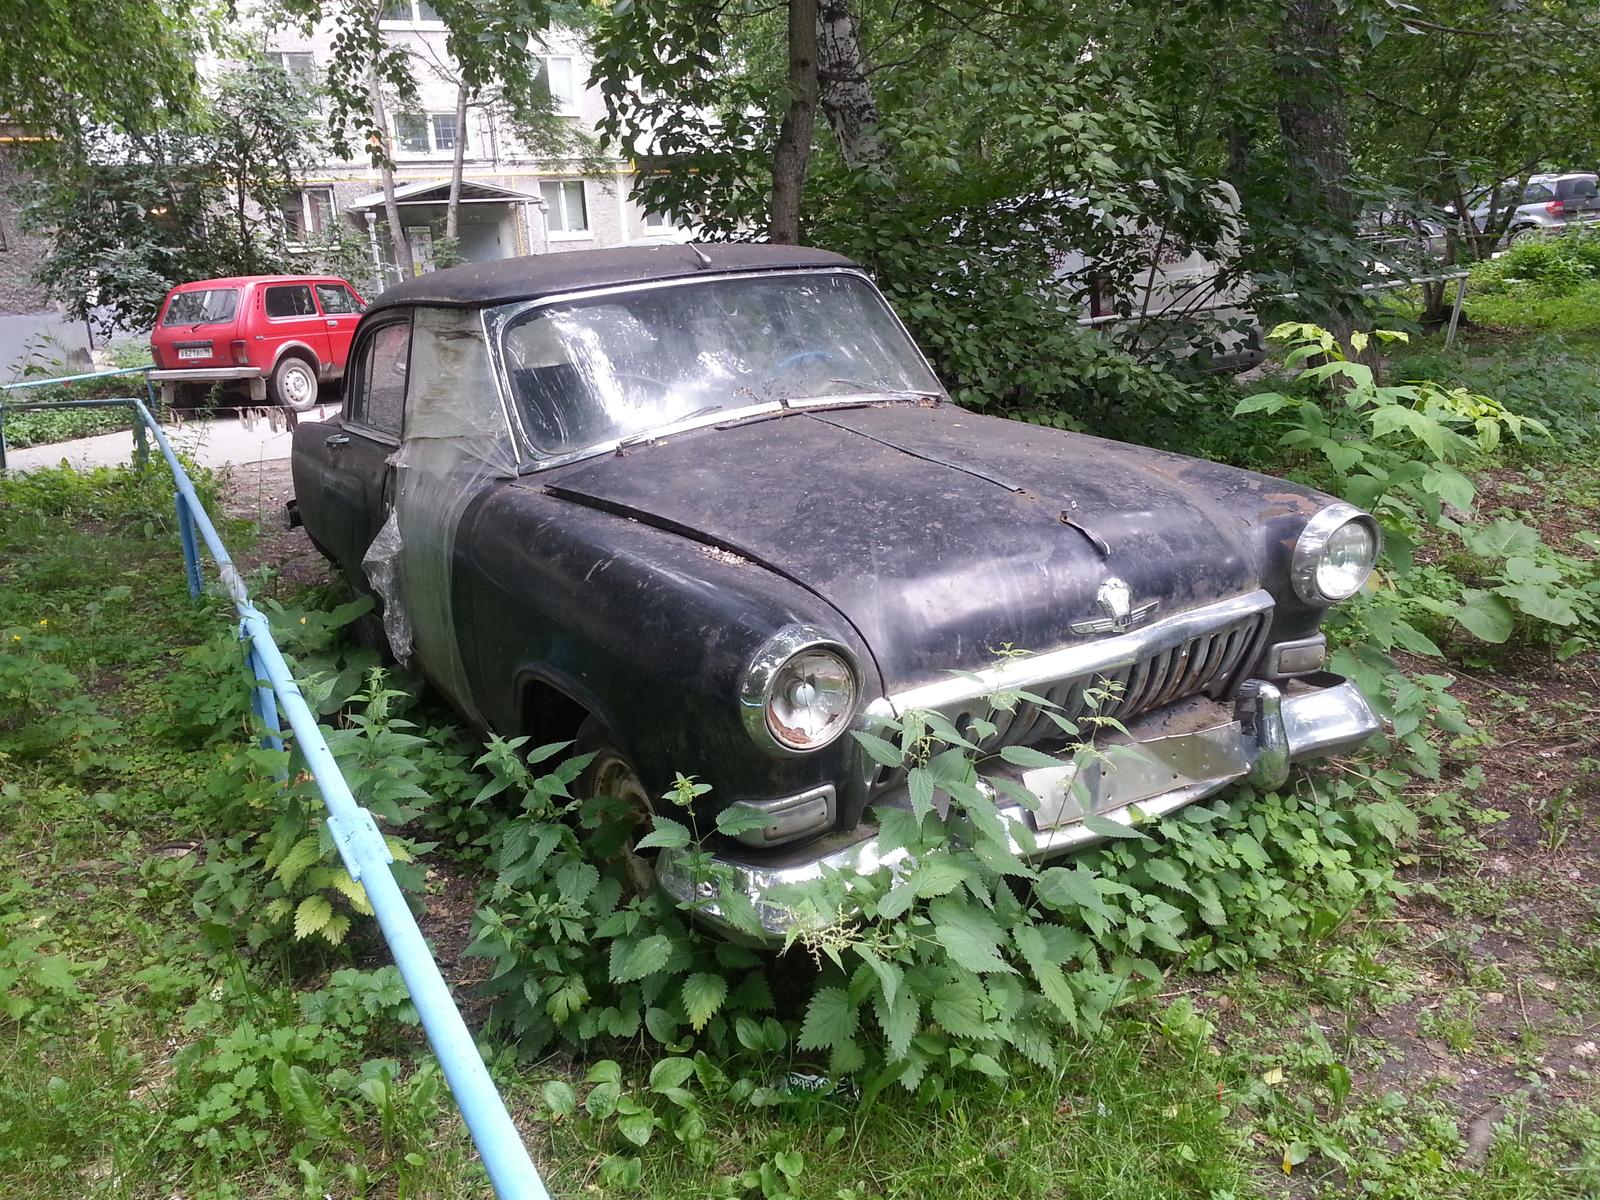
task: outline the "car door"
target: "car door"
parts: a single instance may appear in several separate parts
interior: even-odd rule
[[[326,377],[331,370],[332,357],[328,331],[308,283],[265,284],[259,291],[262,305],[262,318],[258,334],[270,350],[270,356],[265,361],[275,366],[286,345],[293,344],[308,347],[316,357],[319,377]]]
[[[331,367],[329,374],[333,377],[341,376],[346,369],[351,342],[364,307],[358,296],[342,282],[322,282],[314,285],[315,294],[324,319],[324,324],[328,338]]]
[[[320,444],[313,438],[303,451],[322,466],[311,496],[297,484],[297,498],[308,528],[322,541],[357,587],[370,590],[360,563],[383,524],[393,503],[394,468],[390,460],[400,446],[411,343],[410,313],[403,311],[367,327],[354,350],[340,419],[319,427]]]

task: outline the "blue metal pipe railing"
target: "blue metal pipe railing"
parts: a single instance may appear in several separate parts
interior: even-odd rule
[[[362,884],[499,1200],[549,1200],[547,1191],[511,1119],[388,864],[394,861],[371,813],[356,802],[260,611],[251,603],[245,584],[198,498],[184,468],[143,400],[129,399],[140,419],[154,436],[171,469],[177,489],[176,503],[192,597],[201,593],[197,532],[211,553],[223,587],[241,615],[241,639],[247,643],[256,686],[253,702],[270,730],[277,731],[280,705],[327,809],[327,824],[351,877]],[[269,744],[282,745],[281,739],[269,734]]]
[[[69,401],[13,403],[0,403],[0,472],[7,470],[7,446],[5,434],[5,424],[7,411],[20,411],[110,407],[137,403],[127,398]],[[122,368],[63,377],[48,377],[0,385],[0,392],[5,392],[133,374],[144,375],[147,398],[151,407],[155,406],[155,391],[148,374],[152,367]],[[136,464],[142,471],[149,461],[144,421],[137,419],[132,422]]]

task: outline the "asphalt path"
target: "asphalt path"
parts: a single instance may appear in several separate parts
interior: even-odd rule
[[[189,418],[163,426],[163,431],[176,448],[188,451],[200,465],[211,468],[262,463],[289,459],[293,433],[281,423],[276,431],[264,417],[246,420],[233,410],[215,416]],[[9,470],[23,470],[67,465],[77,470],[131,463],[134,448],[131,430],[21,449],[7,448],[7,465]],[[338,410],[332,403],[298,414],[300,420],[317,421]]]

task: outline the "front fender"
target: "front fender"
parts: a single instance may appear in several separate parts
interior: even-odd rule
[[[738,697],[750,660],[772,635],[790,624],[825,627],[857,657],[863,678],[863,705],[883,691],[870,654],[846,620],[814,594],[762,566],[672,532],[556,498],[521,482],[500,486],[465,516],[457,547],[455,611],[470,615],[459,623],[462,652],[479,709],[493,728],[508,735],[520,734],[519,688],[538,677],[607,722],[653,795],[665,792],[679,771],[712,785],[711,805],[792,794],[828,781],[845,791],[857,748],[848,736],[810,755],[781,757],[758,748],[742,724]],[[852,824],[862,807],[841,794],[841,807]]]

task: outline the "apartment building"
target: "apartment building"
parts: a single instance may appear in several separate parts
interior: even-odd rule
[[[464,167],[459,214],[459,251],[469,262],[604,247],[642,241],[687,239],[666,217],[644,211],[632,198],[632,166],[620,160],[607,176],[583,175],[578,160],[541,161],[519,142],[504,116],[491,105],[471,106],[464,124],[458,122],[456,73],[446,49],[446,30],[429,0],[391,0],[379,24],[386,37],[409,50],[420,101],[413,110],[387,104],[397,206],[410,243],[413,272],[434,269],[433,243],[443,236],[452,165],[459,140],[464,139]],[[379,170],[364,155],[359,161],[329,161],[307,179],[284,206],[289,229],[314,237],[340,221],[365,237],[387,283],[397,278]],[[591,65],[580,35],[553,30],[540,66],[560,119],[592,132],[605,113],[600,93],[585,86]],[[281,30],[269,39],[269,56],[289,71],[312,77],[332,56],[332,27],[319,27],[309,36]]]

